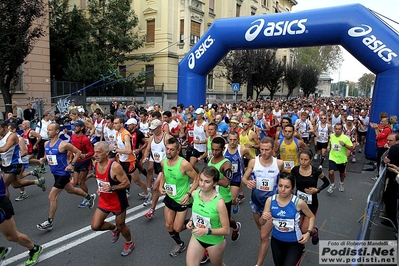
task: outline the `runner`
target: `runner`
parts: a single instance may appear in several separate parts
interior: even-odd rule
[[[321,169],[315,167],[311,165],[312,158],[313,154],[312,154],[311,150],[302,150],[300,153],[300,165],[296,166],[292,169],[291,173],[295,180],[297,188],[296,193],[298,197],[306,202],[313,215],[316,216],[318,208],[319,203],[317,194],[321,192],[324,189],[328,187],[330,183],[328,179],[324,174]],[[308,228],[309,219],[301,213],[301,229],[304,234]],[[312,230],[312,242],[315,246],[319,242],[318,227],[314,226]],[[323,185],[319,187],[317,185],[319,179],[323,180]]]
[[[248,167],[242,179],[242,183],[252,190],[250,205],[253,212],[255,222],[259,230],[261,243],[260,243],[256,265],[262,265],[267,253],[269,245],[269,237],[272,227],[272,221],[268,221],[264,227],[260,224],[259,219],[262,215],[266,200],[273,195],[277,187],[277,182],[281,172],[283,171],[284,163],[283,161],[273,157],[274,140],[270,137],[265,137],[260,142],[260,155],[254,159],[250,160]],[[252,176],[254,180],[248,180]]]
[[[101,141],[94,144],[95,171],[98,188],[97,192],[99,196],[98,206],[93,215],[91,223],[92,230],[99,231],[111,230],[112,232],[111,243],[117,243],[121,233],[126,240],[121,255],[126,256],[130,254],[135,247],[135,244],[132,239],[129,227],[125,224],[126,210],[129,205],[126,195],[126,189],[130,187],[130,183],[122,166],[114,161],[108,158],[110,147],[106,142]],[[104,221],[111,212],[115,215],[115,224]]]
[[[187,229],[192,230],[192,234],[188,248],[186,258],[186,266],[196,266],[200,265],[202,256],[206,250],[209,255],[212,265],[225,265],[223,262],[223,257],[226,244],[225,236],[229,234],[229,218],[225,203],[221,195],[215,190],[220,178],[220,173],[214,166],[207,166],[200,172],[199,183],[200,189],[195,191],[193,194],[193,199],[192,215],[187,225]]]
[[[4,236],[7,240],[12,241],[28,249],[29,251],[29,259],[25,263],[26,266],[29,266],[37,264],[40,255],[43,251],[43,247],[33,243],[28,236],[18,231],[16,225],[14,218],[14,210],[11,202],[8,196],[6,195],[7,191],[5,183],[3,178],[0,174],[0,230]],[[0,264],[12,249],[10,248],[2,248],[0,251]]]
[[[71,144],[59,139],[60,125],[56,123],[51,123],[48,127],[48,135],[50,140],[45,143],[45,153],[46,157],[41,158],[40,161],[42,164],[47,160],[54,178],[54,184],[49,194],[48,198],[50,203],[50,207],[48,219],[42,223],[37,225],[37,229],[42,230],[51,230],[53,227],[53,221],[57,208],[58,204],[57,202],[59,194],[65,189],[69,194],[73,194],[81,196],[85,198],[89,201],[88,207],[91,209],[94,205],[96,194],[94,193],[90,195],[79,188],[74,187],[70,182],[70,173],[73,169],[78,159],[81,155],[81,151],[79,150]],[[68,163],[67,160],[67,152],[71,152],[75,154],[72,161]]]
[[[180,143],[174,138],[169,138],[166,142],[166,158],[161,161],[162,170],[163,174],[160,178],[160,185],[159,190],[165,197],[163,201],[165,204],[164,210],[165,224],[169,234],[176,243],[176,245],[169,254],[173,257],[176,257],[185,250],[187,246],[185,244],[181,239],[179,233],[185,229],[185,221],[188,209],[188,205],[191,205],[191,196],[193,192],[198,186],[198,175],[189,162],[179,156],[180,150]],[[190,189],[190,178],[194,180],[193,184]]]
[[[304,249],[304,245],[311,236],[315,218],[305,202],[294,195],[292,195],[295,185],[295,181],[290,173],[282,173],[278,181],[278,194],[272,196],[267,199],[262,215],[259,220],[259,223],[263,226],[266,224],[273,223],[271,245],[274,263],[276,266],[291,265],[299,265],[302,254]],[[304,233],[301,232],[300,225],[300,213],[302,213],[309,218],[309,229]]]

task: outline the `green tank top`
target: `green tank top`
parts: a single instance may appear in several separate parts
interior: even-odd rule
[[[216,189],[220,195],[221,195],[225,202],[226,203],[230,203],[228,202],[232,201],[232,195],[230,189],[230,184],[226,187],[225,187],[217,185],[217,187]],[[212,160],[209,160],[208,165],[209,166],[214,166],[219,172],[219,179],[223,179],[224,175],[220,172],[220,168],[226,161],[230,163],[231,162],[227,159],[225,157],[222,161],[216,164],[212,164]]]
[[[168,160],[165,156],[163,167],[164,165],[165,182],[164,187],[166,192],[169,197],[173,199],[176,203],[180,204],[182,198],[190,189],[190,177],[186,174],[181,174],[180,169],[181,163],[184,158],[180,157],[174,166],[168,166]]]
[[[211,144],[212,146],[212,142],[209,136],[207,139],[207,159],[210,160],[212,156],[212,148]]]
[[[209,228],[214,229],[221,228],[221,224],[217,208],[217,204],[221,197],[220,193],[213,199],[211,201],[205,202],[202,201],[199,196],[200,190],[198,190],[193,193],[193,201],[192,212],[193,226],[196,228]],[[224,240],[224,236],[209,235],[197,236],[193,234],[193,237],[207,244],[216,245],[220,243]]]

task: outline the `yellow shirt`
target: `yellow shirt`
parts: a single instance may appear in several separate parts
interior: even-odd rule
[[[209,122],[213,122],[214,118],[213,112],[210,110],[209,110],[205,112],[206,117],[208,118],[208,122],[211,123]]]
[[[299,165],[298,147],[294,139],[292,140],[291,144],[287,144],[285,143],[285,139],[283,139],[279,148],[280,154],[280,159],[284,161],[284,168],[286,172],[291,172],[291,169],[295,166]]]
[[[248,144],[255,145],[255,143],[254,141],[250,141],[249,136],[251,134],[252,130],[249,130],[245,136],[241,134],[244,132],[241,132],[240,137],[240,145],[245,147],[245,144],[250,143]],[[253,157],[254,159],[256,156],[256,152],[254,148],[247,148],[249,152]]]

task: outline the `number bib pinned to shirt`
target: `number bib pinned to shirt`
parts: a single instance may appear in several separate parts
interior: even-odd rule
[[[210,218],[204,217],[194,212],[192,212],[193,222],[194,227],[197,228],[211,228]]]
[[[175,184],[169,184],[165,183],[164,186],[166,193],[170,196],[176,196],[177,194],[177,189]]]
[[[256,187],[258,190],[265,191],[269,192],[273,190],[274,186],[274,179],[270,178],[257,178],[256,181]]]
[[[97,179],[98,188],[99,192],[104,193],[112,193],[112,191],[109,191],[104,189],[104,185],[109,185],[110,187],[110,182],[102,181]]]
[[[278,231],[283,232],[290,232],[294,230],[294,226],[295,222],[294,219],[285,219],[273,218],[273,225]]]
[[[53,166],[59,165],[58,164],[58,163],[56,155],[46,155],[47,160],[48,164],[48,165]]]
[[[297,194],[298,198],[302,199],[303,200],[308,204],[312,204],[312,194],[308,194],[299,190],[297,190]]]

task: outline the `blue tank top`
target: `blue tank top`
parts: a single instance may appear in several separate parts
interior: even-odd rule
[[[2,197],[6,196],[6,187],[4,182],[3,177],[4,176],[0,175],[0,197]]]
[[[2,166],[7,167],[11,165],[21,164],[22,162],[20,156],[20,147],[18,143],[11,147],[6,151],[2,153],[0,153]],[[7,139],[11,136],[12,132],[8,132],[0,141],[0,147],[2,147],[6,145]]]
[[[64,176],[69,176],[70,174],[69,173],[65,171],[65,169],[68,165],[67,156],[67,152],[63,153],[59,152],[59,146],[62,141],[60,138],[55,144],[54,146],[50,147],[50,141],[48,141],[47,146],[46,144],[45,150],[47,161],[50,167],[50,169],[53,175]]]
[[[232,165],[233,176],[231,180],[231,182],[241,182],[241,181],[243,174],[244,167],[243,163],[243,159],[240,153],[240,145],[238,145],[237,150],[234,154],[229,153],[228,149],[226,148],[224,155],[224,157],[230,161]]]
[[[273,195],[272,198],[270,208],[272,215],[273,226],[272,231],[272,236],[277,239],[284,242],[298,242],[302,234],[299,223],[300,219],[300,213],[296,207],[298,203],[299,199],[296,195],[292,195],[291,199],[287,205],[283,207],[279,206],[276,197],[278,195]]]

